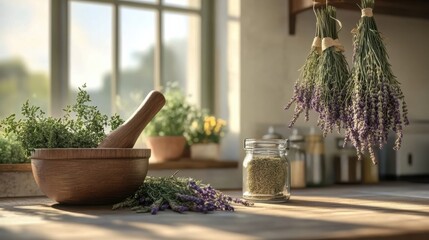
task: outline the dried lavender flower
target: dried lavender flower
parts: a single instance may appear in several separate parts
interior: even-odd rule
[[[305,118],[308,122],[309,116],[309,110],[312,109],[312,101],[314,93],[315,72],[314,69],[316,69],[319,64],[319,59],[321,52],[321,45],[320,22],[316,20],[316,31],[311,48],[310,52],[306,59],[305,63],[300,70],[300,76],[296,82],[294,86],[294,95],[286,105],[285,110],[289,109],[294,102],[295,105],[294,115],[289,125],[289,128],[293,126],[299,117],[301,113],[305,111]]]
[[[294,95],[284,109],[289,109],[293,103],[296,103],[293,117],[288,127],[293,126],[301,113],[305,111],[305,117],[308,121],[309,110],[312,109],[319,114],[318,121],[318,126],[321,128],[324,135],[330,132],[336,127],[340,129],[348,115],[345,110],[350,103],[350,96],[346,90],[350,73],[346,59],[343,53],[344,49],[338,39],[336,14],[336,10],[333,6],[329,6],[315,10],[317,22],[316,25],[316,37],[314,42],[318,42],[318,44],[314,44],[310,53],[301,71],[300,77],[294,87]]]
[[[142,186],[138,189],[134,195],[126,199],[122,202],[114,205],[112,209],[125,208],[130,208],[139,213],[147,213],[156,214],[161,210],[170,209],[181,214],[187,211],[194,211],[203,213],[207,213],[215,211],[234,211],[232,204],[239,204],[252,207],[253,203],[239,199],[236,199],[226,195],[210,186],[194,180],[190,178],[181,178],[173,176],[169,177],[152,177],[148,176]]]
[[[361,0],[362,15],[356,29],[352,31],[354,48],[353,65],[351,81],[347,91],[351,93],[351,104],[346,111],[353,114],[354,118],[348,118],[346,122],[346,139],[350,141],[356,149],[359,157],[364,153],[368,151],[373,162],[376,163],[374,147],[382,148],[387,142],[388,134],[392,129],[397,135],[394,149],[399,149],[401,144],[403,126],[409,124],[407,106],[404,99],[404,96],[400,88],[400,84],[392,72],[387,53],[382,37],[377,27],[372,10],[375,4],[374,0]]]
[[[346,90],[350,73],[347,61],[343,53],[344,49],[339,42],[337,31],[336,8],[329,6],[316,10],[316,13],[319,17],[322,41],[322,52],[316,72],[315,83],[316,93],[313,98],[313,107],[319,114],[319,118],[318,123],[324,135],[333,131],[335,127],[340,128],[347,116],[345,110],[349,104],[349,94]]]

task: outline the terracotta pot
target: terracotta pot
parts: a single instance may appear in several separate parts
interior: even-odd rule
[[[43,193],[44,193],[50,198],[60,203],[71,204],[107,204],[116,203],[123,200],[133,194],[143,182],[146,176],[148,169],[148,159],[150,156],[150,149],[104,148],[81,148],[69,149],[65,148],[63,149],[36,149],[31,158],[32,171],[37,184]]]
[[[148,137],[146,139],[147,146],[151,149],[152,153],[152,157],[151,157],[150,161],[156,162],[171,161],[178,160],[182,156],[186,143],[186,138],[182,136],[154,136]]]

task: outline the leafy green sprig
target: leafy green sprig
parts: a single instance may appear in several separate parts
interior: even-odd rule
[[[186,133],[187,128],[190,124],[189,117],[189,112],[191,111],[192,107],[187,101],[185,96],[180,88],[176,82],[168,83],[164,94],[166,101],[164,106],[146,127],[144,130],[145,136],[182,136]]]
[[[64,110],[65,115],[60,118],[48,117],[39,107],[33,106],[27,100],[23,105],[21,111],[23,118],[18,120],[15,113],[0,121],[0,127],[4,132],[6,138],[15,140],[22,144],[27,156],[31,155],[32,151],[37,148],[92,148],[97,146],[105,136],[105,132],[109,128],[113,130],[123,123],[124,121],[116,114],[110,118],[99,111],[96,106],[88,105],[91,101],[89,94],[84,90],[85,84],[79,91],[74,105],[67,106]]]
[[[19,142],[16,141],[11,139],[7,139],[0,135],[0,163],[3,164],[29,163],[29,159],[26,156],[24,150]]]

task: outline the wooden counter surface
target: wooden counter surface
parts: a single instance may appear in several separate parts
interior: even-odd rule
[[[397,182],[390,182],[370,186],[344,185],[320,188],[312,188],[293,191],[291,201],[283,204],[257,204],[253,207],[236,207],[236,212],[217,212],[209,214],[192,213],[180,214],[169,211],[160,212],[158,215],[138,214],[128,210],[111,211],[109,206],[97,206],[83,207],[58,205],[46,198],[0,198],[0,239],[166,239],[317,239],[429,239],[429,184],[424,184]],[[232,195],[239,195],[239,192],[227,192]]]

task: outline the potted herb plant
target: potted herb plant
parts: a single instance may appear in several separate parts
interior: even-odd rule
[[[219,151],[219,144],[221,139],[224,135],[226,123],[223,119],[217,118],[215,116],[209,115],[204,111],[198,112],[198,110],[193,119],[187,134],[188,140],[191,147],[191,158],[195,159],[210,160],[218,160],[220,152]]]
[[[3,133],[0,133],[0,164],[16,164],[29,163],[29,159],[26,156],[24,150],[20,144],[20,143],[15,140],[7,138],[3,136]]]
[[[32,167],[30,163],[30,156],[36,148],[95,148],[105,136],[105,132],[106,128],[115,129],[124,122],[116,114],[109,119],[106,115],[101,114],[97,107],[89,105],[90,101],[90,95],[84,90],[85,84],[79,91],[75,105],[67,106],[64,110],[65,115],[60,118],[56,118],[48,116],[39,107],[33,106],[28,101],[23,104],[20,117],[14,114],[0,120],[0,188],[5,190],[0,192],[0,197],[11,197],[44,195],[37,186],[32,173]]]
[[[190,104],[186,101],[186,97],[176,83],[168,83],[164,93],[166,103],[162,109],[158,113],[146,127],[144,131],[146,138],[146,144],[152,150],[151,161],[160,162],[180,159],[183,153],[186,145],[185,131],[189,121],[188,116],[192,108]]]
[[[0,132],[0,190],[0,197],[11,197],[34,196],[38,196],[43,195],[38,188],[33,178],[31,169],[30,160],[26,155],[23,148],[19,142],[12,138],[6,138],[2,132]]]

